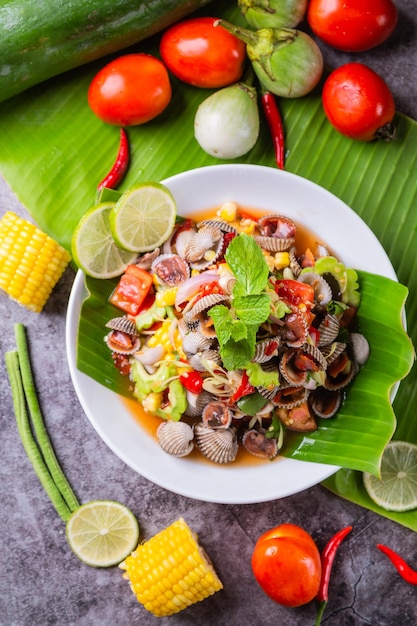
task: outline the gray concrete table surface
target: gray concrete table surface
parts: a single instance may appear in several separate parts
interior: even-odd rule
[[[199,502],[164,490],[132,471],[109,449],[92,428],[80,405],[70,379],[65,350],[65,324],[67,303],[74,277],[73,270],[67,269],[41,315],[30,313],[0,293],[0,313],[3,329],[0,336],[1,353],[14,348],[13,324],[20,321],[26,325],[34,359],[35,376],[40,400],[58,457],[81,502],[101,498],[118,500],[131,508],[138,518],[144,540],[182,516],[197,533],[224,583],[224,590],[172,617],[156,618],[139,605],[117,568],[103,570],[91,568],[78,561],[67,545],[64,526],[45,494],[25,455],[17,433],[3,355],[0,362],[1,387],[0,534],[1,539],[0,600],[0,625],[5,626],[102,626],[125,625],[240,626],[313,625],[315,620],[315,602],[297,609],[286,609],[269,600],[254,581],[250,567],[250,559],[255,541],[262,532],[282,522],[291,522],[307,528],[321,549],[333,533],[351,523],[355,528],[343,545],[334,567],[329,603],[322,623],[330,626],[404,626],[417,624],[417,589],[402,580],[388,561],[376,548],[377,541],[398,549],[417,569],[417,541],[414,532],[332,494],[319,485],[287,498],[259,504],[229,505]],[[399,23],[391,38],[378,48],[358,55],[337,52],[321,44],[326,63],[333,68],[350,60],[361,60],[385,77],[393,92],[398,110],[417,120],[417,17],[414,0],[398,0]],[[25,217],[29,214],[0,178],[0,215],[10,209]]]

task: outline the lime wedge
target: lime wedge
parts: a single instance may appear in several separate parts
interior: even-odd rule
[[[136,518],[128,508],[118,502],[103,500],[97,500],[82,505],[71,515],[66,524],[66,534],[69,545],[79,559],[88,565],[95,567],[108,567],[119,564],[137,547],[139,536],[139,528]]]
[[[400,512],[411,510],[417,508],[417,446],[408,442],[398,441],[391,441],[386,447],[383,453],[381,463],[381,480],[369,473],[363,473],[363,480],[365,488],[370,498],[377,504],[386,510]]]
[[[137,255],[120,249],[116,244],[112,236],[109,219],[114,205],[112,201],[98,204],[86,212],[81,218],[74,230],[72,238],[72,255],[75,263],[86,274],[95,278],[105,279],[120,276],[128,265],[135,261]]]
[[[116,203],[110,217],[111,230],[115,241],[120,248],[134,252],[144,252],[152,250],[163,244],[170,236],[174,228],[176,216],[176,202],[170,191],[162,184],[155,182],[145,182],[137,185],[124,193]]]

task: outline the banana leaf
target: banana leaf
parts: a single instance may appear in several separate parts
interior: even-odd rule
[[[89,109],[86,96],[89,83],[95,74],[111,56],[48,81],[0,105],[0,129],[2,141],[0,172],[40,227],[69,249],[72,232],[81,215],[95,202],[95,187],[111,167],[117,150],[119,129],[100,122]],[[319,87],[302,99],[279,101],[285,125],[287,170],[311,180],[329,190],[349,205],[373,230],[390,258],[399,280],[410,291],[405,308],[411,343],[417,345],[417,298],[412,286],[417,264],[415,249],[417,186],[415,178],[417,155],[417,123],[401,114],[396,114],[397,138],[390,143],[359,143],[341,136],[329,124],[323,114]],[[221,162],[205,154],[194,141],[193,120],[198,104],[212,92],[181,84],[173,79],[173,100],[161,116],[145,125],[128,129],[131,148],[131,166],[121,188],[125,190],[142,178],[160,180],[185,170]],[[417,398],[416,366],[401,384],[393,405],[397,421],[395,437],[417,443],[417,417],[414,410]],[[413,357],[411,345],[406,348],[403,335],[399,355],[395,342],[395,335],[401,334],[395,314],[388,336],[394,343],[384,355],[391,369],[391,379],[381,383],[387,398],[393,381],[404,377]],[[274,152],[267,126],[263,120],[258,142],[252,152],[235,161],[274,166]],[[387,299],[377,291],[381,315],[375,307],[369,315],[362,310],[362,321],[372,330],[372,320],[380,322],[388,302],[396,300],[399,311],[407,293],[391,287]],[[358,487],[338,473],[331,486],[335,492],[371,508]],[[213,2],[199,14],[215,14],[237,23],[244,23],[238,9],[225,2]],[[289,442],[289,454],[305,459],[320,447],[319,436],[306,438],[301,445],[294,440]],[[395,419],[384,406],[385,435],[373,433],[376,450],[395,427]],[[372,390],[365,385],[366,373],[366,367],[358,378],[358,395],[365,404]],[[128,50],[158,53],[157,36]],[[363,290],[373,289],[371,277],[362,276]],[[321,449],[315,460],[330,462]],[[353,401],[347,408],[349,416],[356,410]],[[375,458],[370,461],[374,471],[378,471]],[[98,299],[89,281],[94,300]],[[371,414],[368,422],[378,419]],[[365,425],[358,424],[360,434]]]

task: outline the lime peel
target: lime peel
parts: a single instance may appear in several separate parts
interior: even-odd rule
[[[139,253],[150,251],[162,245],[171,235],[175,225],[177,209],[175,200],[169,189],[163,184],[152,181],[148,181],[138,184],[124,193],[116,203],[110,215],[110,226],[113,237],[117,245],[124,250]]]
[[[139,527],[135,516],[127,507],[115,501],[107,500],[95,500],[80,506],[69,518],[66,525],[66,536],[71,549],[78,558],[86,564],[95,567],[109,567],[120,564],[137,546],[139,538]]]
[[[71,244],[73,258],[78,267],[86,274],[94,278],[105,279],[116,277],[121,275],[129,264],[135,261],[137,255],[119,248],[113,238],[110,226],[110,215],[114,206],[114,202],[102,202],[89,209],[81,218],[73,232]]]
[[[379,478],[367,472],[363,474],[363,481],[365,489],[371,499],[382,508],[387,511],[404,512],[417,508],[417,445],[402,441],[391,441],[384,450],[381,461],[381,473]]]

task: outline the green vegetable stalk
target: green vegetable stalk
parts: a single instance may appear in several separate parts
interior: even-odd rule
[[[323,72],[323,57],[317,44],[310,36],[299,30],[287,28],[264,28],[254,31],[239,27],[219,19],[215,24],[226,29],[245,42],[247,53],[253,68],[263,88],[279,97],[296,98],[306,95],[318,84]]]
[[[27,455],[41,483],[60,517],[66,522],[72,513],[80,507],[79,503],[60,466],[56,457],[48,434],[45,425],[36,393],[30,361],[29,352],[24,325],[20,324],[15,324],[15,333],[17,350],[6,352],[5,356],[6,366],[11,387],[15,414],[20,437]]]

